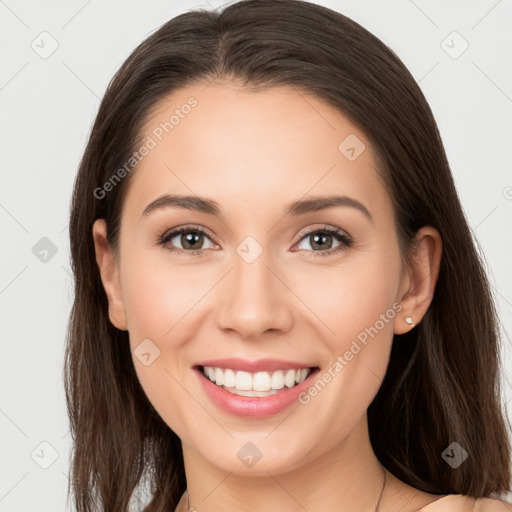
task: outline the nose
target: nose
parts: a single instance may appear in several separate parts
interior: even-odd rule
[[[264,251],[256,260],[250,263],[235,253],[232,269],[220,285],[218,298],[217,323],[220,329],[236,331],[243,339],[259,340],[266,332],[281,333],[289,332],[293,323],[293,314],[292,303],[294,295],[286,285],[286,278],[267,257],[267,253]]]

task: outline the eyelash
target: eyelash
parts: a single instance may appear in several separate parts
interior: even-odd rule
[[[334,236],[341,242],[339,246],[334,248],[323,251],[306,251],[312,253],[314,257],[331,255],[340,251],[346,250],[352,247],[353,243],[352,238],[343,231],[336,228],[331,228],[327,227],[312,230],[306,233],[299,239],[298,243],[309,236],[322,233]],[[202,234],[210,239],[212,238],[202,227],[189,225],[176,228],[165,232],[159,237],[158,242],[159,245],[164,246],[173,238],[178,235],[185,232],[197,232]],[[185,253],[189,256],[201,255],[206,249],[188,250],[177,248],[167,249],[170,250]]]

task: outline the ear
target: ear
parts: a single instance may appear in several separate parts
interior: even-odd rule
[[[107,229],[105,219],[99,219],[94,222],[92,231],[95,247],[96,261],[98,265],[104,289],[108,299],[110,321],[115,327],[121,330],[127,330],[127,323],[119,277],[119,267],[118,262],[113,252],[110,248],[107,241]]]
[[[434,227],[426,226],[418,230],[415,238],[417,250],[412,255],[403,276],[399,291],[398,299],[403,308],[394,319],[394,334],[402,334],[408,331],[420,322],[428,309],[432,301],[439,272],[442,250],[442,240],[438,231]],[[411,318],[413,324],[406,322],[405,317]]]

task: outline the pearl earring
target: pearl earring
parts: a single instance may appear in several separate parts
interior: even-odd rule
[[[405,317],[405,322],[409,324],[410,325],[414,326],[415,325],[410,317]]]

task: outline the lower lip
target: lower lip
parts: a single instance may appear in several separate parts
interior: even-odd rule
[[[303,382],[290,388],[267,397],[247,397],[234,394],[211,382],[204,374],[201,368],[194,368],[195,371],[204,389],[212,401],[220,408],[226,412],[236,416],[258,418],[265,418],[278,414],[290,406],[296,401],[298,401],[298,396],[310,386],[312,378],[319,372],[319,368],[314,369]]]

